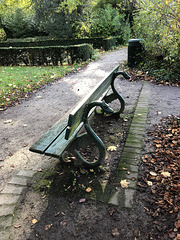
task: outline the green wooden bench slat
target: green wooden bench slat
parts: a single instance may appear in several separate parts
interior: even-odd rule
[[[66,133],[65,129],[59,136],[49,147],[45,152],[45,156],[46,155],[54,157],[59,158],[63,152],[68,146],[72,141],[73,139],[79,131],[83,125],[83,123],[80,123],[80,124],[77,129],[76,129],[71,137],[67,140],[65,138],[65,131]]]
[[[67,128],[68,114],[66,114],[63,118],[56,122],[55,125],[52,126],[39,140],[30,147],[30,151],[40,153],[42,153],[42,155],[45,151],[52,143],[62,132],[64,130]]]
[[[69,139],[73,134],[76,129],[81,122],[85,106],[89,103],[96,100],[99,100],[99,98],[105,95],[108,88],[110,86],[113,74],[118,71],[119,65],[118,65],[111,71],[109,75],[104,78],[84,99],[76,106],[74,110],[70,113],[68,122],[68,126],[66,130],[65,139]]]

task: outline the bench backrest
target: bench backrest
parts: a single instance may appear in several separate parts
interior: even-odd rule
[[[79,103],[69,115],[68,124],[65,135],[65,139],[67,140],[72,136],[75,131],[79,126],[82,122],[83,115],[86,104],[90,103],[93,101],[99,100],[101,98],[105,95],[112,81],[113,75],[118,71],[119,65],[118,65],[104,78],[99,83],[99,84],[95,86],[89,94]]]

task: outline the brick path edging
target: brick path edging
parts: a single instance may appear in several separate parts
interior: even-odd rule
[[[6,185],[0,194],[0,239],[2,240],[6,240],[10,239],[10,229],[12,226],[13,218],[16,208],[17,205],[21,200],[22,199],[28,183],[29,181],[33,176],[36,171],[32,170],[20,170]]]

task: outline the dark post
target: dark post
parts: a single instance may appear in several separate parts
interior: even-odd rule
[[[143,43],[144,40],[142,39],[130,39],[128,42],[128,66],[130,67],[134,67],[141,63],[143,59],[144,48]]]

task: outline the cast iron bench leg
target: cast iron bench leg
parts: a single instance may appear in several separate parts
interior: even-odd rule
[[[95,167],[100,165],[101,163],[105,158],[106,153],[106,149],[103,142],[102,141],[96,134],[91,127],[88,120],[88,115],[92,108],[93,108],[98,106],[102,108],[102,110],[108,114],[112,114],[113,112],[113,110],[104,102],[106,101],[96,101],[89,104],[87,104],[84,113],[83,118],[84,126],[86,130],[87,133],[77,136],[73,144],[73,150],[72,150],[78,160],[83,163],[86,167]],[[99,156],[97,161],[88,161],[80,154],[79,149],[80,149],[86,145],[86,146],[91,143],[94,143],[98,149],[99,151]]]
[[[115,84],[115,80],[118,75],[122,75],[127,79],[131,78],[130,77],[126,72],[116,72],[118,73],[114,73],[113,76],[111,83],[111,88],[113,93],[109,94],[110,95],[105,95],[103,99],[106,103],[110,103],[115,100],[118,99],[120,103],[120,109],[117,111],[113,111],[112,115],[116,116],[120,116],[118,115],[123,112],[125,107],[125,103],[124,99],[121,94],[117,91],[114,84]],[[97,111],[96,112],[97,114]],[[102,113],[103,115],[103,112]]]

